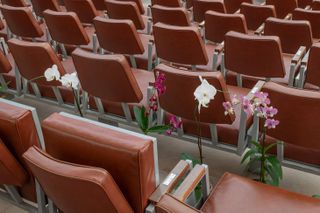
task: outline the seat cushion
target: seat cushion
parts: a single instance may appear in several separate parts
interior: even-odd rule
[[[271,186],[266,185],[249,179],[228,173],[226,173],[220,180],[211,193],[201,209],[205,213],[232,213],[236,212],[255,213],[281,213],[285,212],[296,213],[316,213],[320,212],[320,200],[312,197],[302,195]]]
[[[129,103],[129,106],[131,111],[132,117],[133,115],[133,106],[143,106],[148,107],[147,92],[147,90],[149,86],[149,82],[154,82],[155,78],[153,72],[149,72],[144,70],[136,69],[132,69],[134,75],[136,79],[140,89],[143,95],[143,98],[140,103]],[[106,100],[102,100],[103,105],[106,113],[109,113],[114,114],[120,116],[124,116],[124,114],[122,108],[121,103],[117,103],[108,101]],[[97,109],[95,104],[92,98],[91,98],[90,102],[90,106],[94,109]]]

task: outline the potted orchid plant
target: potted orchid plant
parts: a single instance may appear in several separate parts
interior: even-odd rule
[[[57,65],[54,64],[53,66],[45,70],[44,75],[33,79],[31,81],[44,77],[48,82],[53,81],[55,80],[60,82],[62,86],[66,87],[67,88],[71,88],[75,101],[76,106],[79,113],[82,118],[83,116],[83,114],[80,105],[80,97],[79,93],[80,83],[76,72],[71,73],[73,74],[68,74],[68,73],[63,76],[61,76],[59,71]]]

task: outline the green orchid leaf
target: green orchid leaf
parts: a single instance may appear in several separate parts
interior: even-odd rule
[[[277,145],[277,143],[275,143],[268,145],[264,150],[265,155],[267,153],[268,153],[269,150]]]
[[[267,179],[269,178],[266,179],[269,180],[268,183],[274,186],[279,186],[280,182],[280,178],[277,173],[277,172],[274,171],[272,167],[273,166],[268,166],[267,165],[266,170],[268,174],[271,178],[271,180]]]
[[[196,159],[190,155],[186,153],[182,153],[181,155],[181,159],[184,160],[191,160],[193,165],[193,167],[197,165],[198,164],[200,164],[200,161],[197,159]]]
[[[243,157],[241,161],[241,164],[243,164],[247,158],[251,156],[252,155],[254,155],[257,151],[253,149],[251,149],[247,151]]]
[[[141,129],[143,130],[142,127],[141,111],[141,110],[138,106],[134,106],[133,110],[134,112],[135,118]]]
[[[163,133],[167,131],[169,128],[170,130],[170,125],[161,125],[159,126],[154,126],[148,129],[147,128],[147,132],[159,133]]]
[[[320,199],[320,194],[315,194],[317,195],[314,195],[311,197],[316,198]]]
[[[144,130],[147,130],[148,128],[148,118],[149,118],[146,114],[146,110],[144,106],[142,106],[141,111],[141,116],[142,126]]]
[[[255,141],[251,141],[250,143],[254,145],[254,149],[255,148],[259,151],[261,152],[262,148],[261,144]]]
[[[278,175],[281,180],[283,177],[283,173],[281,163],[276,156],[267,156],[266,159],[267,165],[271,166],[273,171]]]
[[[145,134],[148,127],[148,118],[145,114],[145,109],[144,105],[141,109],[137,106],[133,106],[135,107],[133,109],[136,120],[138,123],[141,130],[142,130]]]

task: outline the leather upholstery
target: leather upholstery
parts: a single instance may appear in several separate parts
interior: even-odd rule
[[[224,0],[224,2],[226,9],[227,13],[230,13],[231,14],[236,12],[240,7],[240,6],[243,2],[252,3],[254,2],[251,0]]]
[[[57,11],[61,11],[61,9],[57,1],[58,0],[32,0],[32,2],[33,8],[37,16],[43,17],[43,12],[48,9],[50,10]]]
[[[1,50],[0,53],[0,74],[5,73],[9,73],[12,69],[12,67],[8,59]]]
[[[193,3],[193,11],[194,21],[199,22],[199,23],[205,20],[205,13],[208,11],[214,11],[222,13],[226,13],[226,10],[224,5],[223,2],[219,1],[205,0],[194,0]]]
[[[310,48],[313,42],[312,37],[311,25],[308,21],[300,20],[286,20],[274,18],[271,17],[267,19],[265,23],[264,34],[269,35],[278,36],[281,41],[281,46],[284,53],[295,54],[301,46],[305,46],[308,50]]]
[[[318,0],[314,0],[311,6],[312,6],[312,10],[320,10],[320,1]]]
[[[320,37],[320,11],[308,10],[298,8],[293,11],[293,17],[291,17],[295,20],[305,20],[309,21],[312,29],[312,34],[314,39],[315,38],[319,39]]]
[[[39,24],[33,15],[32,12],[31,8],[27,7],[15,7],[4,5],[0,5],[0,8],[2,13],[11,32],[16,35],[22,37],[34,38],[39,37],[43,37],[44,33]]]
[[[145,14],[146,10],[145,12],[145,8],[142,1],[140,0],[118,0],[116,1],[130,2],[134,2],[138,7],[140,14],[143,14],[141,15]]]
[[[245,17],[248,28],[248,29],[252,30],[256,30],[257,29],[264,23],[267,18],[272,17],[276,17],[276,14],[275,9],[273,5],[260,5],[256,4],[242,3],[240,7],[240,13],[244,15]]]
[[[142,99],[142,94],[140,89],[128,63],[125,57],[121,55],[99,55],[92,53],[90,53],[80,49],[78,49],[72,54],[82,88],[86,91],[91,95],[107,100],[115,102],[126,103],[139,103]],[[96,80],[90,80],[93,79],[89,76],[94,76]]]
[[[225,14],[217,12],[212,11],[208,11],[205,15],[205,36],[208,40],[216,43],[220,43],[224,41],[225,37],[225,34],[230,31],[234,31],[244,33],[248,33],[245,17],[241,14]]]
[[[137,29],[142,30],[146,27],[143,19],[139,11],[139,9],[136,3],[134,2],[127,1],[111,0],[106,0],[105,2],[107,7],[108,17],[114,19],[127,19],[132,20],[135,25]]]
[[[107,9],[106,5],[104,0],[92,0],[92,1],[95,6],[97,10],[101,10],[102,11]]]
[[[46,10],[42,13],[44,14],[44,18],[48,27],[50,34],[52,37],[52,39],[63,44],[80,45],[85,45],[89,44],[90,40],[85,30],[82,26],[80,21],[76,13],[72,12],[58,12],[50,10]]]
[[[184,27],[167,25],[160,23],[154,25],[153,29],[157,55],[160,58],[171,62],[183,64],[194,65],[207,65],[208,61],[208,58],[203,41],[202,41],[199,30],[195,27]]]
[[[125,133],[86,122],[69,118],[58,114],[54,114],[43,121],[42,125],[44,136],[46,143],[46,149],[49,154],[55,158],[68,162],[98,167],[102,168],[108,171],[114,179],[133,210],[140,213],[144,212],[144,210],[148,203],[148,198],[155,189],[155,172],[154,163],[153,144],[151,140],[131,135]]]
[[[159,5],[167,7],[178,7],[182,6],[180,4],[180,0],[151,0],[151,5]]]
[[[36,129],[32,115],[31,111],[11,105],[6,103],[0,102],[0,136],[4,144],[13,156],[15,157],[19,164],[23,166],[23,168],[27,169],[26,165],[21,155],[30,147],[34,145],[39,147],[39,141]],[[24,178],[20,177],[21,183],[25,182],[19,190],[23,197],[29,200],[35,201],[35,186],[32,177],[31,173],[28,169],[28,178],[26,182],[21,180]],[[21,174],[18,170],[16,174]]]
[[[298,6],[297,0],[280,0],[282,1],[276,0],[266,0],[266,5],[274,5],[276,12],[277,18],[283,19],[284,18],[290,13],[292,13]]]
[[[40,43],[21,41],[17,39],[11,39],[7,42],[11,51],[21,75],[28,80],[36,78],[43,75],[45,70],[53,65],[57,65],[58,69],[62,76],[66,73],[65,69],[49,43]],[[56,81],[47,82],[44,77],[33,81],[41,85],[49,85],[56,86],[60,85],[60,82]],[[42,60],[30,60],[30,58],[37,58]],[[30,57],[26,57],[27,54]]]
[[[23,156],[30,168],[42,187],[47,196],[53,201],[58,208],[64,212],[73,213],[82,213],[93,212],[98,213],[107,212],[111,212],[115,213],[120,212],[129,213],[133,212],[111,175],[106,170],[98,168],[73,164],[61,161],[53,158],[36,147],[32,147],[27,150]]]
[[[158,213],[171,213],[175,212],[191,213],[200,213],[201,211],[190,206],[177,199],[172,195],[168,194],[164,194],[166,195],[163,195],[160,201],[156,204],[155,208],[155,212]]]
[[[278,37],[272,36],[252,36],[239,33],[235,32],[230,32],[226,34],[225,43],[225,63],[226,69],[233,71],[240,74],[248,75],[258,77],[272,78],[273,77],[285,77],[286,73],[285,67],[282,58],[282,53],[280,45],[280,41]]]
[[[0,172],[1,174],[0,179],[0,183],[3,184],[22,187],[27,180],[28,176],[27,172],[24,169],[16,159],[7,148],[6,146],[0,138]]]
[[[298,4],[298,7],[301,8],[305,8],[307,6],[311,6],[313,2],[313,0],[297,0]]]
[[[320,62],[319,64],[320,52],[320,45],[319,43],[315,43],[310,49],[309,57],[308,59],[307,70],[306,83],[309,83],[317,86],[318,88],[320,85],[320,74],[319,70]]]
[[[99,14],[91,0],[64,0],[66,9],[69,11],[75,12],[79,18],[82,23],[91,24],[96,16],[99,16]]]
[[[287,153],[285,145],[285,156],[287,155],[290,159],[303,161],[303,162],[316,164],[317,166],[320,165],[320,147],[318,142],[320,139],[320,134],[314,130],[319,128],[319,123],[317,118],[318,114],[309,112],[314,112],[319,108],[320,102],[320,96],[319,92],[309,91],[291,88],[269,82],[263,88],[263,92],[268,92],[273,106],[279,110],[277,117],[280,122],[276,129],[268,130],[267,134],[271,137],[275,139],[284,141],[288,146],[292,145],[296,148],[292,151],[289,149]],[[308,124],[308,128],[304,127]],[[303,103],[303,105],[296,103]]]
[[[7,5],[15,7],[24,7],[28,6],[28,5],[25,0],[3,0],[1,1],[3,5]]]
[[[152,18],[153,24],[155,24],[159,22],[166,24],[180,26],[189,26],[191,25],[189,16],[188,12],[185,8],[179,7],[169,7],[158,5],[153,5],[151,8]]]
[[[313,213],[319,212],[320,208],[320,200],[307,196],[302,195],[282,189],[264,184],[242,177],[228,173],[226,173],[220,180],[215,187],[206,202],[201,209],[202,212],[207,213],[215,212],[216,213],[239,212],[253,213],[257,212],[262,213],[271,213],[269,212],[278,213],[286,212],[295,213],[300,213],[304,212]],[[268,201],[268,205],[264,205],[266,201]]]

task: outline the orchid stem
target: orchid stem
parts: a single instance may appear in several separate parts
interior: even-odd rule
[[[76,104],[76,106],[78,110],[81,117],[84,117],[82,111],[80,107],[79,100],[77,93],[75,90],[75,89],[72,88],[73,93]]]
[[[202,133],[200,125],[200,113],[198,113],[197,112],[197,104],[194,111],[194,115],[197,125],[198,139],[197,143],[198,141],[198,146],[200,161],[201,164],[203,164],[203,160],[202,145]],[[199,118],[197,117],[197,113],[199,116]]]

